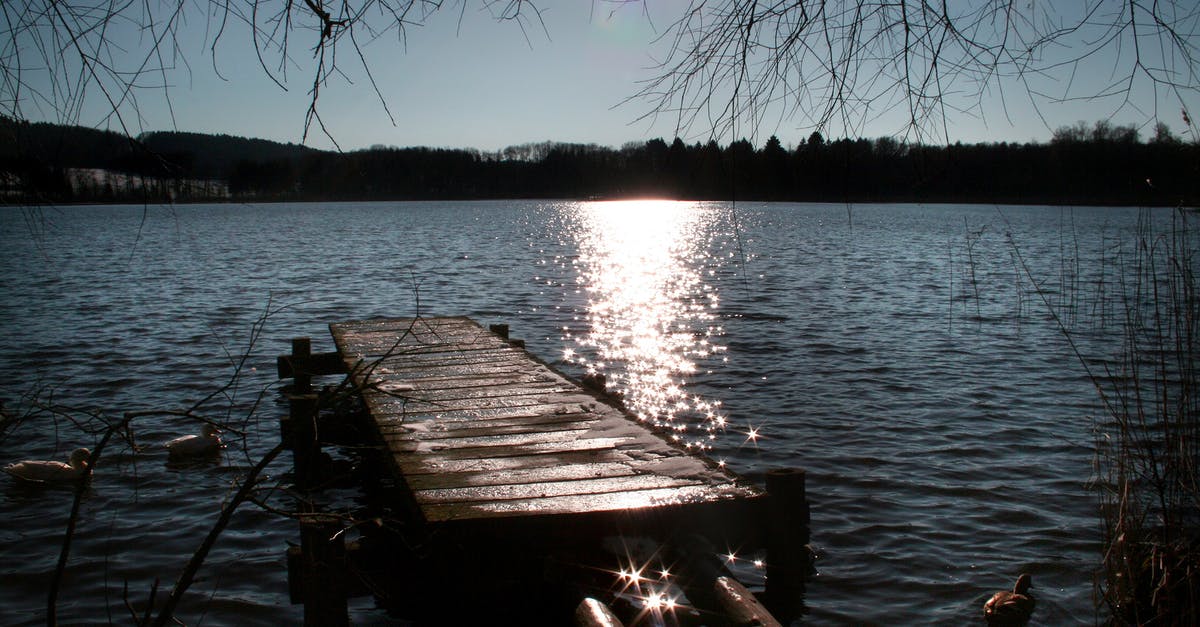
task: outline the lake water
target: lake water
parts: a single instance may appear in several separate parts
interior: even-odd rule
[[[0,435],[0,460],[64,459],[73,448],[97,443],[84,429],[134,410],[181,409],[218,391],[199,411],[245,432],[218,462],[177,465],[152,445],[137,453],[116,441],[105,451],[83,505],[58,611],[63,622],[129,621],[124,599],[141,608],[158,578],[164,595],[212,524],[239,476],[277,442],[277,420],[287,412],[275,393],[274,360],[293,336],[312,336],[315,351],[332,350],[329,322],[381,316],[469,315],[484,323],[508,323],[532,352],[574,374],[600,369],[645,417],[753,479],[780,465],[807,468],[817,572],[807,590],[805,624],[964,624],[978,619],[985,597],[1030,571],[1039,598],[1035,624],[1091,623],[1101,523],[1088,484],[1093,472],[1095,392],[1051,314],[1052,307],[1088,356],[1110,356],[1120,349],[1116,258],[1130,249],[1141,211],[1133,209],[909,205],[526,202],[71,207],[0,212],[0,396],[11,412],[23,416],[35,400],[63,410],[37,413]],[[241,509],[217,544],[178,613],[187,624],[238,625],[299,622],[303,610],[287,602],[285,543],[298,540],[295,524],[250,505]],[[69,490],[31,489],[0,475],[0,624],[41,623],[72,497]],[[134,420],[136,442],[151,445],[197,428],[185,418],[160,414]],[[396,622],[366,599],[351,603],[356,623]],[[250,354],[237,386],[220,390],[247,348]],[[1040,283],[1046,303],[1033,291],[1020,259]],[[1152,210],[1150,221],[1168,224],[1170,210]],[[268,470],[275,477],[289,468],[281,461]],[[255,322],[269,311],[258,337]]]

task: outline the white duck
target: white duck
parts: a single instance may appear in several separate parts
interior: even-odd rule
[[[168,441],[163,445],[168,449],[170,456],[194,456],[214,453],[223,445],[220,436],[221,431],[211,424],[205,423],[201,430],[201,434],[182,436]]]
[[[79,448],[72,452],[67,463],[56,461],[26,460],[9,464],[3,467],[3,471],[21,480],[39,483],[64,482],[78,479],[88,468],[88,463],[91,453],[87,448]]]

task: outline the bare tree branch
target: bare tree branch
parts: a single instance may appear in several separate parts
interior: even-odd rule
[[[349,46],[355,73],[363,73],[391,121],[395,121],[364,52],[364,47],[393,32],[403,48],[407,27],[425,25],[443,6],[443,0],[31,0],[0,5],[0,24],[6,37],[0,41],[0,114],[18,120],[41,116],[76,125],[97,95],[107,113],[96,125],[114,124],[127,135],[136,136],[143,125],[142,101],[147,95],[163,100],[173,125],[172,78],[179,71],[191,72],[181,30],[194,19],[206,23],[204,45],[220,78],[219,51],[237,27],[243,29],[266,79],[287,90],[289,69],[299,68],[311,71],[310,98],[304,122],[305,138],[314,124],[333,141],[333,135],[319,109],[320,94],[333,82],[350,84],[352,75],[339,65],[339,50]],[[514,22],[525,34],[532,23],[548,34],[540,8],[528,0],[477,0],[477,6],[500,22]],[[293,35],[314,37],[308,47],[310,62],[294,56]]]
[[[1141,86],[1182,96],[1198,92],[1197,47],[1200,43],[1200,7],[1185,1],[1092,0],[1082,6],[993,0],[958,2],[919,0],[799,0],[795,1],[693,0],[657,42],[667,53],[630,101],[645,107],[642,120],[672,114],[680,131],[721,136],[739,120],[757,124],[771,107],[811,128],[824,130],[834,123],[851,135],[882,117],[900,113],[902,132],[920,138],[947,134],[949,120],[960,115],[981,116],[989,94],[1020,85],[1036,107],[1080,99],[1114,99],[1114,110],[1135,106],[1131,97]],[[1073,83],[1056,96],[1042,91],[1055,81],[1069,79],[1084,67],[1112,72],[1107,86]],[[1158,110],[1143,113],[1156,119]]]

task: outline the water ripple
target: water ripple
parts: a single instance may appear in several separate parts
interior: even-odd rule
[[[1097,519],[1086,482],[1092,471],[1094,392],[1049,313],[1013,265],[1010,245],[997,229],[986,229],[967,258],[963,223],[973,230],[1001,221],[992,207],[904,205],[854,206],[850,222],[846,205],[663,204],[672,243],[594,229],[607,219],[605,205],[545,202],[483,202],[64,208],[47,215],[54,227],[31,239],[17,212],[0,212],[0,398],[11,404],[39,389],[59,403],[115,415],[134,409],[183,406],[209,395],[231,372],[231,359],[247,348],[251,326],[271,305],[274,309],[236,395],[207,410],[239,416],[274,379],[274,358],[293,336],[312,336],[315,350],[332,350],[326,325],[337,320],[418,314],[472,315],[484,323],[507,322],[535,353],[576,375],[602,359],[597,346],[579,343],[604,326],[613,347],[653,336],[686,412],[716,401],[725,423],[711,453],[753,478],[779,465],[807,467],[818,572],[806,593],[807,624],[962,624],[976,621],[984,599],[1026,569],[1038,580],[1040,624],[1092,623],[1092,572],[1098,559]],[[67,623],[122,618],[121,587],[144,597],[156,576],[171,582],[216,517],[246,459],[229,456],[201,466],[169,466],[162,451],[113,450],[102,461],[85,504],[60,617]],[[300,609],[287,604],[283,553],[295,525],[247,508],[222,537],[180,613],[189,622],[244,625],[298,622]],[[69,491],[32,490],[6,482],[1,487],[0,623],[38,624],[70,497]],[[1080,286],[1095,285],[1095,267],[1073,282],[1064,281],[1059,209],[1005,208],[1010,230],[1050,300],[1073,314],[1077,340],[1094,360],[1110,356],[1113,302]],[[65,418],[46,416],[0,439],[0,459],[61,458],[83,441]],[[1089,208],[1076,211],[1072,226],[1081,250],[1110,250],[1116,230],[1137,221],[1135,210]],[[641,259],[619,276],[645,290],[617,309],[598,310],[606,295],[594,291],[617,250]],[[245,427],[251,457],[273,447],[284,406],[268,401]],[[196,427],[169,417],[153,417],[134,425],[139,442],[156,443]],[[639,356],[609,354],[614,382],[656,381]],[[651,305],[673,324],[640,328]],[[357,608],[364,622],[389,620],[383,612]],[[562,362],[568,348],[585,361]]]

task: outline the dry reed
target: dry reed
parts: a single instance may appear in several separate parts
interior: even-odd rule
[[[1200,312],[1196,275],[1198,231],[1186,211],[1177,210],[1169,228],[1155,227],[1146,213],[1139,222],[1135,252],[1124,261],[1119,277],[1125,317],[1119,371],[1092,377],[1104,400],[1105,414],[1097,419],[1097,473],[1103,529],[1103,559],[1097,581],[1098,598],[1111,624],[1197,624],[1200,620],[1200,427],[1197,346],[1200,342]]]

